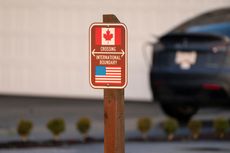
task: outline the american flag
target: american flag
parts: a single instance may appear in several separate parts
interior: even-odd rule
[[[102,84],[104,83],[117,84],[121,83],[121,67],[114,67],[108,66],[110,67],[104,66],[96,66],[95,73],[95,83],[102,83]]]

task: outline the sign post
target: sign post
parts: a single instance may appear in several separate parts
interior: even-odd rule
[[[124,153],[125,149],[124,145],[125,143],[124,120],[124,89],[127,84],[127,30],[126,26],[119,21],[115,15],[109,14],[107,15],[103,15],[103,23],[95,23],[91,25],[90,30],[90,83],[93,88],[100,89],[104,89],[104,153]]]

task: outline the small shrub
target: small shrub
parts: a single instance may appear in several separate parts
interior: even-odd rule
[[[47,123],[47,127],[48,129],[53,135],[54,140],[57,140],[55,141],[59,140],[59,138],[60,134],[64,132],[65,130],[65,124],[64,119],[60,118],[56,118],[51,120]]]
[[[177,121],[178,120],[172,119],[174,118],[170,118],[166,120],[163,122],[163,128],[168,137],[168,140],[172,140],[174,138],[174,134],[179,127],[179,125]]]
[[[150,130],[152,127],[152,120],[148,117],[141,117],[143,118],[139,118],[137,122],[137,129],[141,132],[142,136],[142,137],[145,141],[147,139],[147,135]]]
[[[199,137],[201,130],[202,126],[202,122],[198,120],[192,120],[188,123],[188,127],[191,133],[193,138],[196,139]]]
[[[229,128],[230,127],[229,122],[227,119],[223,118],[216,118],[214,121],[213,125],[216,133],[219,137],[219,138],[223,138],[225,134]]]
[[[28,137],[30,134],[32,130],[33,126],[33,125],[32,121],[26,120],[20,120],[17,126],[17,132],[20,136],[22,141],[27,141]]]
[[[85,141],[88,135],[88,132],[91,126],[91,122],[89,118],[84,117],[80,119],[79,120],[76,124],[76,129],[81,133],[83,137],[83,141]]]

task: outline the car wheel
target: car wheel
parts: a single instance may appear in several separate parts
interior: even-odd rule
[[[165,103],[161,103],[161,107],[164,112],[171,117],[175,118],[176,119],[181,123],[186,123],[191,119],[194,114],[196,114],[199,108],[197,105],[187,104],[177,104]]]

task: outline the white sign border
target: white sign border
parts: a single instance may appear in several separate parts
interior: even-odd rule
[[[89,81],[92,88],[97,89],[123,89],[127,86],[128,82],[128,43],[127,45],[128,41],[127,42],[128,33],[127,28],[125,24],[123,23],[101,23],[95,22],[97,23],[93,23],[90,25],[89,32],[89,62],[90,60],[89,67],[89,72],[90,70],[89,75],[90,73],[89,77]],[[91,44],[91,31],[94,26],[120,26],[124,27],[125,31],[125,70],[126,68],[125,73],[125,84],[122,86],[95,86],[92,84],[91,67],[91,60],[92,54],[91,56],[92,51]]]

